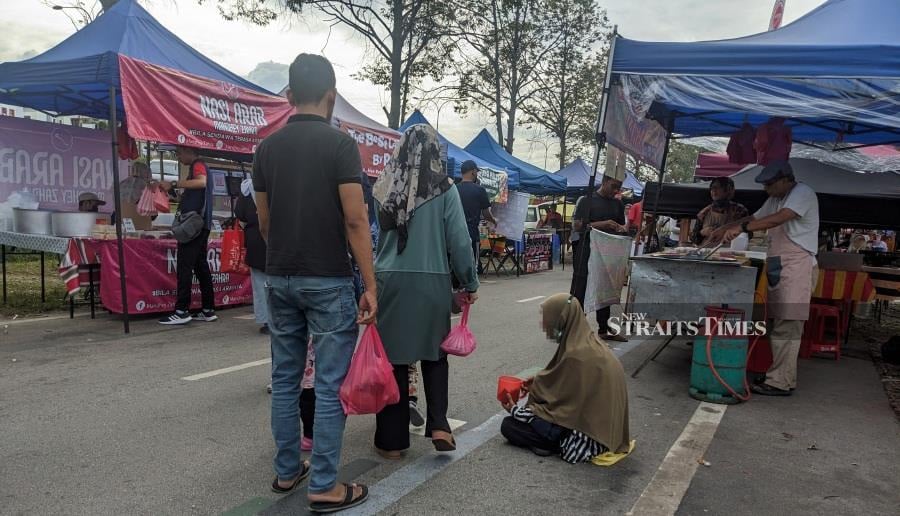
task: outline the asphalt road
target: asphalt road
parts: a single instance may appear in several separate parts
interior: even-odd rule
[[[304,514],[305,492],[279,498],[270,492],[272,445],[269,429],[268,365],[262,364],[190,382],[183,377],[268,359],[268,339],[258,334],[246,308],[219,311],[221,321],[174,328],[158,326],[152,318],[136,321],[131,336],[123,337],[120,325],[106,316],[94,321],[85,317],[8,324],[0,336],[0,514]],[[379,510],[384,514],[625,514],[640,500],[659,495],[660,469],[673,446],[693,446],[680,441],[699,405],[687,395],[691,351],[682,343],[673,344],[635,380],[629,379],[631,429],[638,446],[632,455],[614,467],[573,466],[508,446],[497,433],[499,406],[495,399],[496,377],[545,365],[555,349],[538,328],[538,300],[518,301],[568,290],[568,274],[559,270],[521,278],[488,278],[470,320],[480,346],[474,356],[451,360],[451,417],[466,422],[458,433],[461,450],[452,459],[435,455],[427,441],[418,437],[402,463],[386,463],[372,452],[373,416],[350,417],[344,439],[344,477],[371,484],[373,501],[358,514]],[[703,457],[710,466],[675,464],[674,480],[683,484],[687,493],[658,514],[843,514],[895,514],[900,502],[900,433],[870,362],[846,357],[839,362],[817,359],[801,363],[801,388],[791,399],[755,400],[726,410]],[[631,372],[656,343],[635,341],[617,347],[626,370]]]

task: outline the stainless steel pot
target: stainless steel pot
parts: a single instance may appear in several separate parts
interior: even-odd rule
[[[109,220],[110,215],[92,212],[58,212],[52,214],[52,220],[53,234],[62,237],[90,237],[94,226],[98,219]]]
[[[20,233],[43,235],[53,235],[51,217],[53,212],[46,210],[31,210],[19,208],[13,208],[14,231]]]

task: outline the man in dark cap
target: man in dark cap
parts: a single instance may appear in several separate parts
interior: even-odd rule
[[[466,160],[461,165],[462,180],[457,186],[472,243],[475,258],[480,274],[482,268],[479,260],[480,242],[479,225],[482,217],[490,223],[496,226],[496,221],[490,209],[491,203],[485,188],[476,183],[479,170],[475,162],[471,160]]]
[[[789,396],[796,386],[797,360],[805,321],[808,319],[811,294],[818,277],[818,271],[815,255],[818,249],[819,209],[815,192],[808,185],[796,182],[791,165],[786,160],[768,164],[754,181],[763,184],[769,197],[762,207],[749,220],[738,227],[726,226],[712,233],[728,242],[743,232],[767,231],[769,244],[766,263],[767,287],[767,313],[772,321],[768,328],[773,357],[773,363],[767,374],[765,382],[754,386],[752,390],[757,394],[775,396]]]

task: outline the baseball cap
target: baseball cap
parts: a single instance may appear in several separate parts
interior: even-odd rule
[[[94,201],[100,205],[105,205],[106,203],[105,201],[99,200],[98,196],[94,193],[89,192],[85,192],[80,194],[78,198],[79,203],[87,201]]]
[[[793,170],[790,164],[786,161],[776,161],[767,165],[759,175],[755,178],[755,182],[762,184],[768,183],[785,176],[793,175]]]
[[[465,160],[461,165],[461,173],[465,173],[471,171],[477,171],[479,170],[476,164],[473,160]]]

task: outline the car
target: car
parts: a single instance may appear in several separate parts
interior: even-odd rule
[[[176,181],[180,178],[180,168],[178,162],[174,160],[155,158],[150,161],[151,177],[153,180]],[[161,164],[163,169],[162,178],[160,176],[160,168]]]

